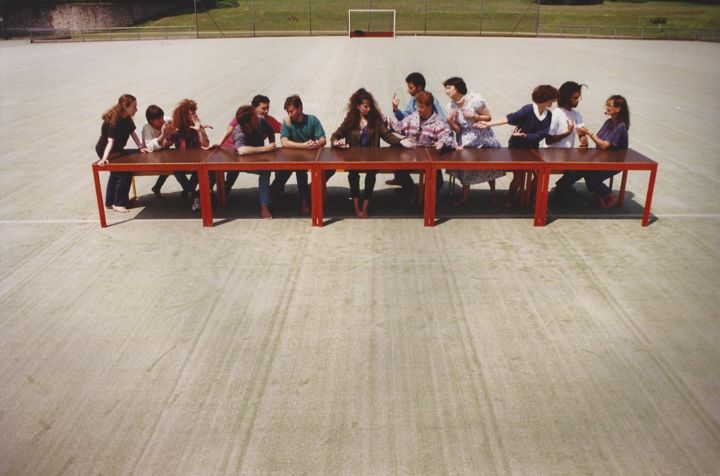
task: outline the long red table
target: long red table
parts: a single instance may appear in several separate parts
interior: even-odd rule
[[[471,149],[467,148],[446,153],[441,153],[433,149],[428,149],[433,171],[430,175],[435,181],[435,171],[444,169],[449,170],[494,170],[534,172],[538,174],[537,187],[541,183],[545,173],[545,165],[536,150],[530,149],[500,148],[489,148]],[[426,211],[426,226],[431,226],[435,223],[436,187],[426,189],[433,195],[429,202],[430,211]],[[541,194],[536,192],[536,202],[534,220],[534,226],[540,226],[542,201]]]
[[[622,178],[619,199],[619,206],[623,205],[628,172],[632,170],[642,170],[650,172],[644,210],[641,223],[643,227],[648,226],[652,199],[658,164],[644,155],[632,149],[610,150],[603,150],[594,148],[580,149],[543,148],[536,151],[542,159],[545,165],[545,173],[538,181],[538,196],[542,193],[541,215],[539,219],[539,226],[544,226],[546,221],[548,200],[549,176],[553,173],[573,170],[594,171],[622,171]]]
[[[325,170],[372,170],[390,172],[398,170],[419,171],[424,171],[426,178],[424,198],[425,224],[428,225],[429,216],[427,214],[430,207],[428,202],[430,198],[427,192],[430,180],[430,170],[432,166],[425,148],[409,149],[397,147],[369,148],[359,147],[351,148],[327,148],[321,149],[313,174],[312,186],[313,214],[313,226],[323,226],[323,201],[324,195],[322,186],[324,182],[323,178]]]
[[[271,152],[240,156],[234,150],[220,148],[209,150],[196,149],[159,151],[143,154],[136,151],[112,155],[109,165],[101,166],[93,163],[92,168],[101,226],[107,226],[99,173],[116,171],[167,174],[179,171],[197,172],[203,226],[213,226],[213,216],[209,177],[209,173],[220,174],[224,171],[295,170],[307,170],[312,177],[311,209],[313,226],[323,226],[323,172],[327,170],[373,170],[384,171],[407,170],[424,172],[426,179],[424,186],[424,225],[431,226],[435,225],[436,205],[436,171],[443,169],[491,169],[532,172],[537,173],[536,198],[534,220],[534,226],[544,226],[547,218],[549,179],[550,174],[570,170],[614,170],[622,172],[619,204],[623,203],[628,170],[645,170],[650,172],[648,187],[641,226],[648,226],[651,204],[658,163],[633,150],[565,149],[511,149],[507,148],[467,149],[442,154],[433,149],[407,149],[395,147],[379,148],[324,148],[316,150],[281,148]],[[224,180],[218,180],[219,196],[222,204]]]
[[[211,152],[200,149],[188,149],[186,150],[163,150],[150,153],[142,153],[136,150],[130,150],[123,153],[111,154],[109,164],[100,167],[95,161],[92,165],[93,177],[101,226],[107,227],[103,197],[99,176],[99,172],[128,172],[157,173],[161,175],[170,174],[180,171],[196,172],[198,176],[198,184],[200,192],[201,213],[203,226],[212,226],[212,211],[210,197],[208,176],[204,168],[204,162]]]
[[[237,171],[250,172],[250,171],[307,170],[311,176],[316,168],[317,159],[320,149],[316,150],[289,148],[279,148],[273,151],[239,156],[235,150],[226,148],[216,148],[205,160],[205,167],[208,172]],[[217,183],[221,203],[224,204],[224,181],[219,179]],[[210,217],[211,221],[209,226],[212,226],[212,210],[210,210]],[[311,205],[312,214],[315,214],[315,207]]]

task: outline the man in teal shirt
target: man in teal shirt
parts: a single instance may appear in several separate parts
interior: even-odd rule
[[[325,146],[326,142],[325,132],[320,122],[316,116],[304,114],[301,98],[294,94],[286,99],[284,108],[288,115],[287,119],[283,122],[281,130],[281,143],[283,147],[290,148],[317,149]],[[310,213],[309,200],[309,191],[307,171],[295,171],[302,213]],[[275,196],[280,193],[292,173],[288,171],[277,171],[271,189]],[[334,172],[333,171],[325,176],[326,181]]]

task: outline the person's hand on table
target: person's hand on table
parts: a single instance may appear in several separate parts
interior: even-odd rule
[[[106,158],[102,158],[96,162],[98,166],[104,166],[108,164],[109,164],[109,160]]]
[[[523,132],[521,128],[517,127],[513,130],[512,136],[517,137],[527,137],[527,134]]]
[[[318,141],[314,140],[309,140],[304,143],[304,144],[306,148],[311,149],[317,149],[320,147]]]
[[[407,148],[412,149],[416,147],[416,145],[414,141],[408,138],[407,138],[400,140],[400,144],[404,147]]]
[[[333,147],[343,148],[347,148],[349,147],[346,142],[346,138],[342,138],[337,140],[332,143]]]

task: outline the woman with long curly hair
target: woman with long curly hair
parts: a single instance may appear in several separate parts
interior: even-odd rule
[[[363,88],[359,88],[349,99],[345,119],[331,137],[331,143],[333,147],[379,147],[381,138],[386,142],[392,145],[400,144],[401,140],[390,132],[383,120],[382,114],[371,94]],[[369,202],[372,196],[376,180],[377,171],[365,171],[364,189],[361,196],[359,187],[360,171],[349,171],[348,180],[355,213],[358,218],[367,218]]]
[[[197,114],[197,103],[190,99],[183,99],[174,110],[173,115],[173,124],[175,129],[171,137],[176,149],[188,149],[204,147],[208,147],[209,141],[205,129],[213,127],[202,124]],[[187,178],[186,172],[176,172],[174,175],[183,188],[183,195],[188,194],[193,198],[192,210],[196,211],[200,209],[200,205],[199,196],[196,188],[198,181],[197,174],[193,172],[190,179]]]
[[[135,125],[132,118],[137,111],[137,102],[135,97],[129,94],[123,94],[118,100],[117,104],[108,109],[102,116],[101,135],[96,145],[96,152],[99,158],[98,165],[103,166],[109,163],[109,157],[111,153],[120,153],[124,151],[127,141],[131,137],[141,152],[149,152],[143,146],[135,131]],[[132,178],[132,172],[111,172],[107,185],[106,193],[105,206],[119,212],[124,213],[128,212],[127,206],[129,199],[129,194]]]

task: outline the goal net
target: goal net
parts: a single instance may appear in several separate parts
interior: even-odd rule
[[[360,9],[350,9],[348,12],[348,37],[395,37],[396,29],[396,10]]]

